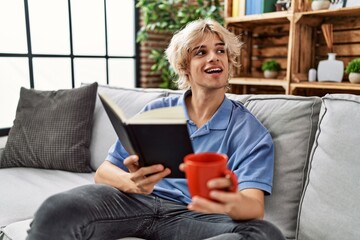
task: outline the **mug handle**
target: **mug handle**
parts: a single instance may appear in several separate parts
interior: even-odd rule
[[[231,183],[231,187],[230,185],[229,190],[231,192],[235,192],[237,191],[238,183],[237,177],[234,172],[230,171],[232,170],[227,169],[225,172],[225,178],[226,178],[230,179]]]

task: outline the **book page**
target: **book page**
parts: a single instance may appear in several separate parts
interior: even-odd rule
[[[140,113],[131,118],[127,123],[131,123],[133,124],[137,123],[160,124],[179,124],[186,123],[186,119],[183,107],[181,106],[175,106],[177,107],[172,107],[160,108]]]
[[[100,93],[98,94],[101,100],[102,101],[107,104],[120,119],[122,122],[126,122],[127,120],[126,116],[119,106],[113,102],[113,100],[106,95]]]

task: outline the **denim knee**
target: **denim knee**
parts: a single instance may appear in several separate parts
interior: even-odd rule
[[[28,239],[45,239],[50,236],[56,236],[56,239],[76,239],[79,234],[81,235],[82,227],[89,222],[89,212],[87,198],[82,194],[74,194],[70,191],[54,195],[45,200],[39,208],[36,213],[30,229]],[[51,240],[55,238],[47,238]]]
[[[242,238],[239,239],[267,240],[285,240],[284,236],[283,235],[279,229],[273,224],[267,221],[263,220],[254,220],[252,221],[246,222],[243,224],[245,225],[241,224],[236,228],[235,232],[241,233]]]

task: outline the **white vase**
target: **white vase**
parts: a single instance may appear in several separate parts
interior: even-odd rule
[[[308,75],[308,81],[311,82],[315,82],[316,80],[316,76],[317,72],[316,69],[313,68],[309,70]]]
[[[264,77],[267,78],[276,78],[278,74],[278,72],[276,71],[265,70],[264,73]]]
[[[344,65],[343,61],[337,60],[335,59],[336,55],[336,53],[328,53],[328,58],[329,59],[320,61],[318,66],[317,73],[317,77],[318,81],[326,81],[341,82],[343,78],[344,70]]]
[[[349,75],[349,81],[352,83],[360,83],[360,73],[351,72]]]
[[[317,10],[328,9],[330,6],[330,1],[326,0],[319,0],[317,1],[312,1],[312,2],[311,6],[312,10],[316,11]]]

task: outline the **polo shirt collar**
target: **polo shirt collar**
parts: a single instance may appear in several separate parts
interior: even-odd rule
[[[205,128],[217,130],[222,130],[227,129],[230,120],[232,109],[232,103],[230,99],[229,99],[225,96],[223,101],[222,103],[218,109],[212,117],[204,126]],[[187,90],[183,95],[183,96],[179,98],[179,105],[182,105],[184,108],[187,121],[191,121],[188,114],[187,108],[185,103],[185,99],[190,93],[191,95],[191,90]]]
[[[223,101],[222,103],[211,119],[210,119],[208,123],[209,125],[209,129],[220,130],[228,129],[227,128],[230,120],[232,109],[232,105],[231,100],[230,100],[225,96]]]

